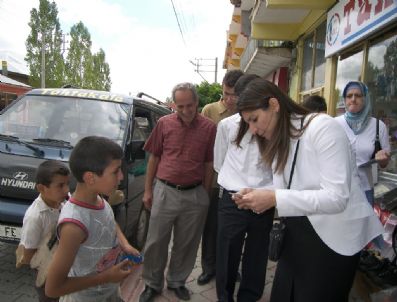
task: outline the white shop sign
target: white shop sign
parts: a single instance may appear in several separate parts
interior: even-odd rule
[[[327,57],[363,39],[382,27],[393,22],[397,22],[397,0],[341,0],[327,13],[327,26],[326,41],[325,56]]]

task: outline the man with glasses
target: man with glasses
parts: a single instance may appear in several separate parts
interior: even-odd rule
[[[222,84],[222,94],[221,98],[218,102],[212,103],[205,105],[202,110],[202,114],[217,124],[219,121],[236,113],[236,107],[237,97],[234,91],[234,86],[239,78],[244,74],[241,70],[231,70],[226,73],[223,79]]]
[[[216,245],[217,223],[218,204],[219,194],[219,188],[216,175],[215,174],[210,197],[210,204],[204,230],[202,238],[202,252],[201,257],[202,269],[202,273],[198,278],[197,283],[200,285],[204,285],[210,282],[213,277],[215,277],[216,257]],[[210,119],[217,124],[223,119],[228,117],[236,113],[236,107],[237,97],[234,90],[234,87],[237,81],[244,73],[240,70],[231,70],[226,73],[222,82],[222,97],[218,102],[207,104],[202,110],[202,115]]]

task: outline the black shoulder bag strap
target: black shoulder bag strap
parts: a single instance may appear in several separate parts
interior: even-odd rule
[[[296,161],[298,151],[300,142],[300,139],[298,139],[296,146],[293,160],[292,164],[291,169],[289,180],[288,186],[287,189],[290,189],[292,181],[292,179],[294,172]],[[301,132],[303,128],[303,126],[304,116],[303,118],[302,116],[301,121]]]
[[[289,180],[288,184],[287,189],[290,189],[294,172],[295,168],[296,160],[299,147],[300,141],[300,139],[298,139],[296,146],[294,155],[290,173]],[[301,121],[301,131],[303,128],[303,122],[304,118],[302,118]],[[281,221],[285,218],[281,217],[280,216],[280,221]]]
[[[291,169],[289,180],[288,186],[287,189],[290,189],[292,181],[293,173],[294,175],[294,170],[296,162],[297,154],[299,148],[300,140],[298,140],[297,143],[295,150],[294,156],[292,164]]]
[[[285,233],[286,226],[285,221],[286,217],[279,217],[279,223],[274,223],[272,228],[269,234],[269,247],[268,258],[273,261],[277,261],[280,259],[282,252]],[[288,186],[288,189],[290,189],[296,161],[298,149],[299,149],[300,139],[297,140],[296,146],[292,164],[291,169]],[[303,128],[303,117],[301,120],[301,132]]]
[[[382,147],[380,143],[379,136],[379,118],[376,118],[376,135],[374,145],[374,151],[371,157],[371,159],[373,159],[375,158],[375,154],[382,149]]]

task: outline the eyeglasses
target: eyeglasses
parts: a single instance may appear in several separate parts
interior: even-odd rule
[[[358,94],[352,93],[354,94],[348,94],[347,93],[346,98],[350,98],[349,99],[354,97],[355,98],[361,98],[364,96],[362,94]]]
[[[226,92],[225,91],[222,95],[223,100],[224,99],[228,98],[235,99],[238,97],[237,95],[233,93],[233,94]]]

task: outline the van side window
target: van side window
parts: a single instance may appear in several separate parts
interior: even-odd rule
[[[139,140],[146,141],[146,140],[149,136],[151,131],[150,127],[150,123],[147,117],[140,117],[136,116],[134,120],[134,127],[132,140]]]

